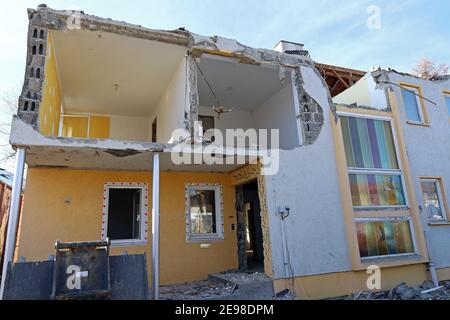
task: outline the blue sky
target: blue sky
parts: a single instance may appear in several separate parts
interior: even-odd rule
[[[23,79],[25,63],[27,20],[26,7],[36,8],[38,4],[44,2],[49,6],[56,9],[81,9],[86,13],[142,25],[146,27],[158,29],[174,29],[182,26],[193,32],[205,35],[216,35],[237,39],[242,43],[255,47],[271,48],[281,39],[303,43],[315,61],[363,70],[367,70],[372,66],[392,67],[401,71],[410,72],[420,58],[427,57],[438,63],[450,63],[450,24],[448,16],[450,9],[450,0],[431,1],[409,0],[405,1],[347,0],[332,1],[324,0],[305,1],[299,0],[258,1],[254,0],[209,0],[127,0],[94,0],[56,0],[16,0],[2,3],[0,14],[0,36],[2,43],[0,54],[0,95],[13,89],[19,90]],[[368,29],[366,23],[368,18],[367,9],[371,4],[380,7],[381,21],[381,29]],[[0,123],[4,117],[0,114]]]

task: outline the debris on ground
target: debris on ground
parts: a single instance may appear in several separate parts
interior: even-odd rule
[[[376,291],[361,291],[338,299],[346,300],[450,300],[450,281],[444,281],[440,282],[438,288],[430,281],[425,281],[419,286],[409,286],[404,283],[401,283],[391,290],[375,292]]]
[[[275,298],[275,300],[295,300],[296,298],[294,294],[288,289],[286,289],[280,292],[276,293]]]
[[[163,300],[197,300],[220,299],[221,296],[226,296],[232,294],[235,289],[232,285],[226,283],[215,281],[209,280],[200,281],[180,284],[162,286],[160,289],[160,298]]]
[[[248,283],[260,281],[265,281],[269,280],[270,281],[271,279],[267,277],[268,276],[263,273],[257,272],[251,273],[236,271],[227,271],[229,272],[218,273],[211,276],[213,276],[218,279],[220,279],[223,281],[227,281],[233,283]]]

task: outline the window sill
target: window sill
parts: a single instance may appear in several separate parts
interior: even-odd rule
[[[450,221],[443,220],[441,221],[428,221],[428,225],[433,226],[450,226]]]
[[[220,236],[216,235],[218,236],[202,237],[191,237],[186,239],[187,243],[203,243],[216,242],[225,240],[224,237],[225,236]]]
[[[359,270],[364,270],[369,266],[375,264],[381,268],[386,267],[393,267],[397,266],[414,264],[426,262],[427,261],[424,257],[417,253],[412,253],[408,254],[404,254],[388,256],[370,257],[365,258],[361,258],[360,263]]]
[[[408,211],[411,209],[407,206],[368,206],[360,207],[356,206],[358,207],[353,207],[353,210],[356,211],[362,212],[377,211],[384,211],[388,210],[397,211]]]
[[[147,241],[143,240],[120,240],[116,241],[112,240],[111,243],[111,247],[119,247],[138,246],[143,246],[147,245]]]
[[[406,121],[407,124],[419,126],[426,127],[431,127],[431,125],[427,123],[420,122],[416,122],[408,120],[409,121]]]

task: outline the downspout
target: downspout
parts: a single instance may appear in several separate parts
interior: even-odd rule
[[[13,261],[15,245],[16,243],[16,234],[19,217],[20,204],[22,189],[24,169],[25,164],[26,150],[23,148],[18,148],[16,155],[16,164],[13,183],[9,216],[8,221],[6,241],[4,249],[4,259],[2,273],[0,292],[0,298],[3,299],[7,274],[9,263]]]

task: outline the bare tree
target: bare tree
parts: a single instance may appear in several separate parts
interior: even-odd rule
[[[425,79],[432,79],[437,76],[441,75],[445,75],[448,74],[449,70],[449,66],[446,64],[441,64],[435,67],[435,63],[431,60],[427,58],[422,58],[417,64],[415,68],[413,69],[412,73],[417,76],[421,77]]]
[[[5,92],[0,98],[0,167],[5,167],[12,166],[15,156],[15,151],[9,143],[9,137],[10,133],[12,116],[17,113],[18,105],[18,97],[19,95],[15,89],[10,90]]]

